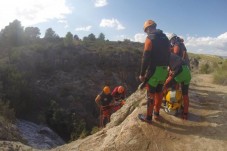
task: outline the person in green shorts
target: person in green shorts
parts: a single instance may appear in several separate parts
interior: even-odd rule
[[[161,30],[157,29],[156,28],[156,23],[152,20],[147,20],[144,24],[144,32],[148,34],[147,35],[144,45],[144,49],[143,53],[141,66],[141,70],[139,78],[147,87],[147,111],[146,115],[142,114],[139,114],[138,117],[141,120],[146,122],[151,123],[153,115],[153,108],[154,110],[154,118],[157,119],[159,118],[159,112],[162,101],[162,93],[163,85],[168,75],[168,71],[167,68],[169,64],[170,52],[170,43],[167,37]],[[144,87],[139,87],[142,88]]]
[[[186,120],[188,119],[188,114],[189,102],[188,91],[191,78],[191,74],[189,68],[187,64],[182,58],[177,55],[173,53],[172,52],[170,56],[169,71],[169,75],[164,85],[164,91],[170,87],[171,85],[171,83],[176,83],[181,84],[181,87],[183,98],[184,109],[182,114],[182,118]]]

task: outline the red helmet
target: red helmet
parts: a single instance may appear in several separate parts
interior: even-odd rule
[[[124,87],[123,86],[119,86],[117,90],[119,94],[120,93],[123,93],[124,91]]]

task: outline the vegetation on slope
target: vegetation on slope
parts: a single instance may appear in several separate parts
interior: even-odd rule
[[[95,96],[102,90],[104,85],[109,85],[113,88],[118,85],[122,85],[126,87],[128,96],[135,91],[139,83],[137,77],[139,73],[143,44],[126,40],[122,42],[116,42],[105,40],[105,35],[101,33],[96,39],[95,34],[90,34],[82,39],[70,32],[67,33],[65,37],[60,37],[50,28],[47,29],[43,38],[40,38],[40,30],[36,27],[22,27],[19,21],[15,20],[3,29],[0,33],[0,96],[3,101],[9,101],[9,106],[15,111],[15,117],[29,120],[38,123],[46,124],[60,135],[65,141],[70,141],[90,134],[93,127],[98,125],[98,119],[99,111],[94,101]],[[220,67],[220,73],[226,66],[221,58],[211,56],[190,54],[191,66],[193,73],[207,73],[214,72],[214,68]]]

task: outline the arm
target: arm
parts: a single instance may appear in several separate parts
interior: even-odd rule
[[[115,87],[111,94],[113,97],[116,95],[118,87]]]
[[[169,74],[163,86],[164,93],[165,92],[166,92],[169,86],[168,83],[169,85],[170,81],[174,78],[174,73],[170,70],[169,69]]]
[[[183,51],[183,54],[182,59],[186,59],[186,51]]]
[[[141,68],[140,77],[144,77],[145,75],[146,70],[150,64],[151,60],[150,58],[151,58],[152,42],[149,38],[146,38],[146,40],[144,46],[144,50],[142,59]]]
[[[180,44],[182,51],[182,59],[186,59],[187,57],[187,50],[183,42],[181,42],[181,46]]]
[[[96,99],[95,97],[95,102],[96,102],[99,107],[100,105],[101,96],[99,95],[97,95]]]

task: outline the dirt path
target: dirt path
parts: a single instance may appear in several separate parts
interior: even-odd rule
[[[180,122],[178,118],[172,116],[168,117],[171,120],[165,120],[164,123],[166,123],[165,129],[169,130],[175,138],[179,138],[180,143],[176,143],[175,149],[179,148],[179,150],[210,150],[221,151],[227,150],[227,87],[218,85],[212,84],[212,75],[194,75],[194,76],[191,82],[190,91],[190,103],[189,112],[190,112],[188,121],[184,123]]]

